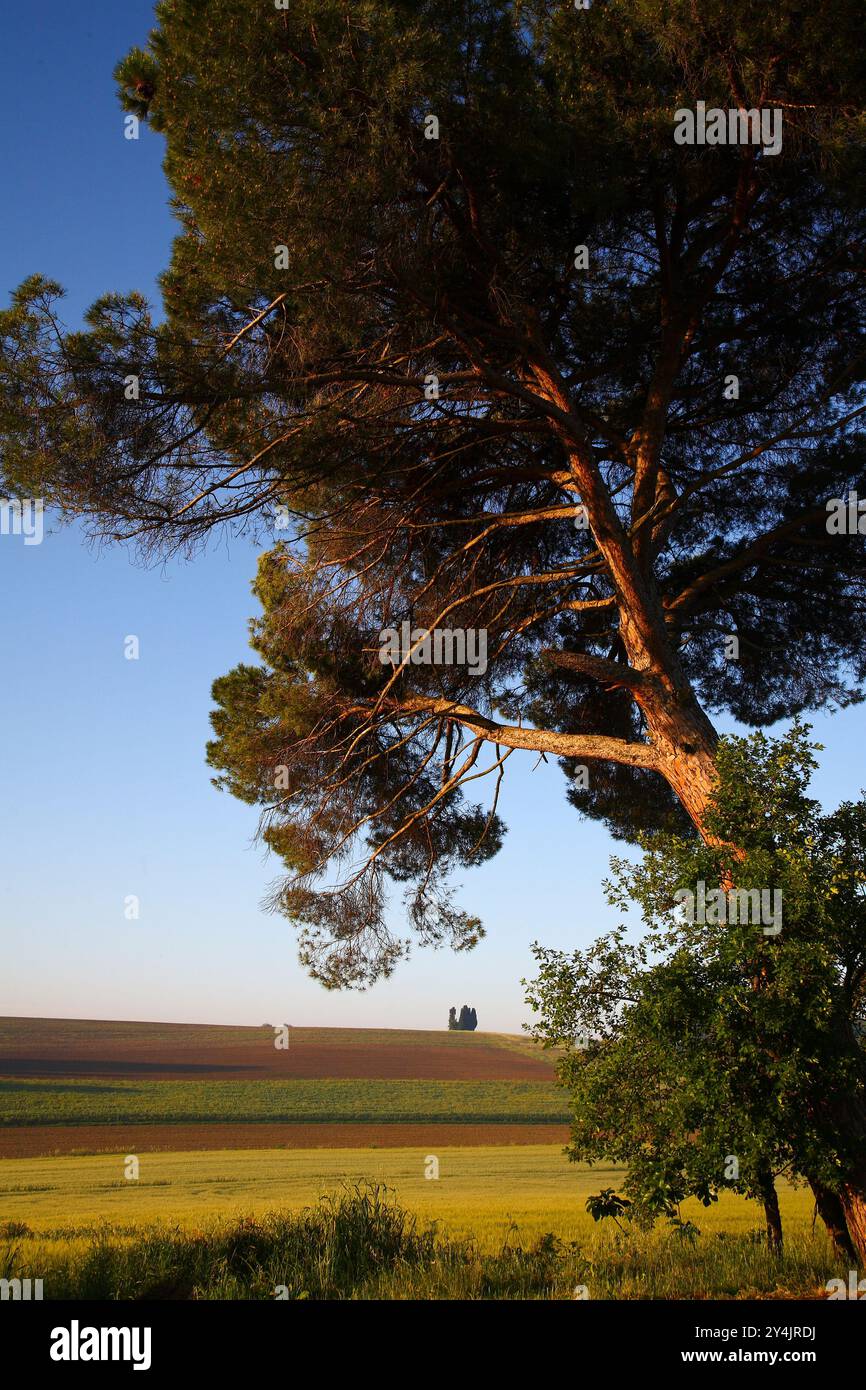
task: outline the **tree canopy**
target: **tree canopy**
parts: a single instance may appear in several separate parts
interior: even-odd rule
[[[630,838],[641,825],[704,831],[715,775],[714,710],[759,725],[810,707],[857,698],[864,673],[863,535],[827,531],[826,500],[866,487],[863,432],[864,62],[858,3],[596,1],[587,12],[553,1],[297,0],[279,11],[269,0],[161,0],[151,40],[117,67],[123,107],[161,132],[179,232],[162,283],[162,319],[136,294],[107,293],[76,332],[59,323],[56,284],[37,275],[21,286],[0,318],[0,427],[4,482],[11,495],[42,495],[104,535],[133,538],[147,550],[193,546],[217,525],[270,533],[256,586],[264,610],[253,631],[260,664],[243,665],[217,681],[211,761],[219,783],[262,809],[267,840],[291,872],[273,900],[303,926],[306,963],[327,985],[364,985],[392,969],[407,947],[385,922],[389,882],[406,885],[408,917],[423,939],[473,945],[482,923],[453,903],[448,874],[494,853],[503,838],[496,794],[476,805],[474,778],[497,788],[513,749],[560,758],[575,806]],[[781,112],[782,149],[752,144],[683,145],[674,140],[677,110],[708,108]],[[486,665],[380,660],[380,634],[417,630],[485,633]]]

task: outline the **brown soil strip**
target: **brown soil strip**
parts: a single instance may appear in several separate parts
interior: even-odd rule
[[[284,1051],[263,1045],[257,1054],[246,1048],[213,1050],[205,1049],[191,1055],[169,1047],[152,1046],[146,1059],[139,1053],[124,1056],[118,1048],[111,1057],[82,1055],[82,1050],[53,1052],[44,1047],[34,1056],[0,1056],[0,1077],[34,1077],[221,1080],[290,1079],[550,1080],[551,1068],[547,1061],[490,1046],[452,1052],[440,1047],[416,1047],[404,1052],[395,1047],[355,1046],[325,1046],[297,1044]]]
[[[51,1156],[78,1153],[138,1153],[160,1151],[278,1148],[295,1149],[377,1148],[428,1147],[433,1140],[440,1146],[473,1146],[543,1144],[565,1145],[569,1136],[566,1124],[391,1124],[385,1125],[350,1123],[294,1124],[225,1124],[210,1123],[189,1125],[75,1126],[33,1126],[0,1129],[0,1158]]]

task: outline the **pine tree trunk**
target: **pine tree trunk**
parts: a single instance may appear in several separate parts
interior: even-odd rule
[[[645,716],[652,743],[658,754],[662,773],[703,839],[709,839],[706,823],[706,813],[716,785],[715,761],[718,737],[711,723],[690,691],[660,688],[654,684],[648,690],[636,692],[636,698]]]

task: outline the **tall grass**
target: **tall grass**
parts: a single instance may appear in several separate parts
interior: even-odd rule
[[[526,1246],[515,1230],[496,1253],[483,1253],[472,1239],[455,1240],[402,1209],[385,1186],[361,1184],[338,1190],[299,1212],[215,1223],[205,1230],[152,1227],[131,1234],[104,1224],[83,1239],[80,1229],[69,1232],[70,1241],[44,1241],[21,1226],[0,1234],[0,1277],[42,1278],[46,1299],[131,1300],[180,1299],[509,1299],[764,1297],[822,1296],[828,1278],[836,1272],[828,1245],[822,1235],[790,1239],[784,1257],[773,1256],[757,1236],[714,1233],[689,1245],[668,1232],[599,1233],[584,1244],[565,1242],[549,1232]]]

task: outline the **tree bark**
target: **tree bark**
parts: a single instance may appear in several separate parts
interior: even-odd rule
[[[839,1134],[843,1150],[839,1184],[834,1191],[839,1213],[845,1225],[848,1238],[848,1251],[858,1261],[861,1268],[866,1266],[866,1109],[860,1095],[845,1095],[832,1098],[818,1107],[819,1115],[830,1123],[834,1132]],[[859,1049],[860,1045],[852,1031],[846,1028],[840,1040],[839,1048],[850,1047]]]
[[[858,1257],[849,1235],[846,1215],[839,1194],[816,1180],[810,1180],[810,1186],[815,1197],[817,1210],[825,1224],[837,1254],[856,1263]]]
[[[850,1243],[861,1268],[866,1266],[866,1188],[862,1180],[855,1183],[849,1182],[842,1185],[839,1190],[838,1197],[846,1225]]]
[[[635,691],[635,697],[645,716],[653,745],[656,750],[661,771],[701,836],[706,840],[711,839],[706,822],[706,815],[715,787],[717,778],[715,760],[718,738],[715,730],[691,692],[669,691],[654,685],[647,690],[641,688]]]
[[[774,1179],[769,1172],[761,1176],[760,1193],[765,1215],[768,1249],[773,1254],[781,1256],[783,1249],[783,1228],[777,1192]]]

